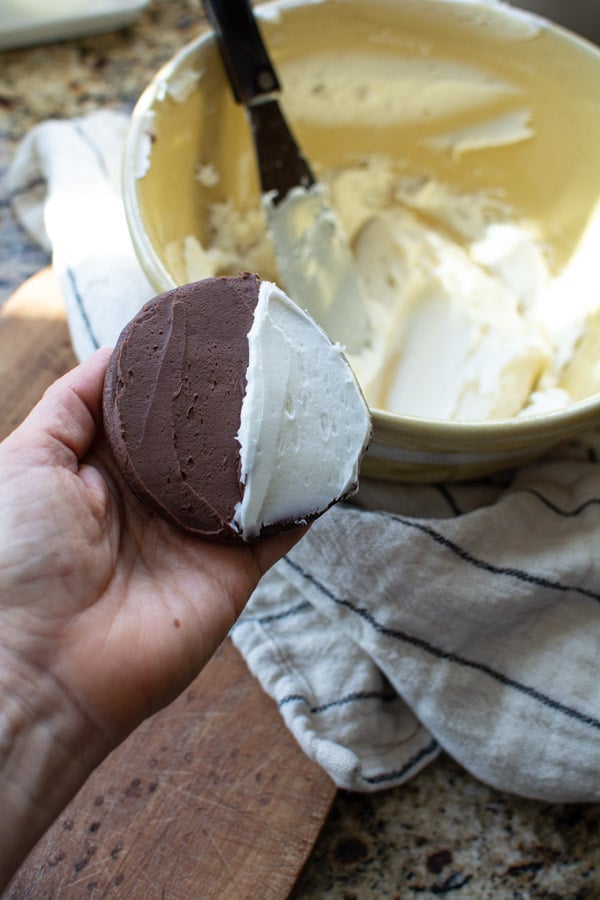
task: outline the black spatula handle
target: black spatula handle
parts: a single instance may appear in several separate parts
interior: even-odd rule
[[[258,98],[280,90],[279,80],[264,44],[250,4],[247,0],[202,0],[208,18],[215,32],[223,60],[237,101],[246,105]]]

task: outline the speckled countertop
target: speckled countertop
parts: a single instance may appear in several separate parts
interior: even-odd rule
[[[451,893],[461,898],[600,898],[600,807],[548,805],[507,796],[478,783],[445,756],[440,758],[404,787],[365,796],[340,793],[294,894],[296,900],[325,897],[354,898],[405,898],[417,895],[430,897]],[[33,124],[51,117],[70,117],[104,107],[130,109],[153,73],[182,45],[195,37],[204,25],[199,0],[154,0],[135,25],[123,31],[42,47],[0,53],[0,302],[26,278],[48,262],[44,253],[32,245],[13,220],[1,181],[19,140]]]

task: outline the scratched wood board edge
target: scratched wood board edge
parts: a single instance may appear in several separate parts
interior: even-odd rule
[[[191,687],[171,705],[146,722],[98,768],[26,860],[4,895],[12,900],[64,897],[194,898],[230,897],[275,900],[288,896],[312,848],[335,797],[335,788],[327,775],[303,754],[283,723],[273,701],[260,688],[231,642],[227,640]],[[20,422],[50,383],[75,363],[56,279],[48,270],[23,285],[0,311],[0,438]]]

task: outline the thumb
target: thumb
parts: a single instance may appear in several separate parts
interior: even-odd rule
[[[55,381],[48,389],[24,421],[5,441],[5,449],[21,453],[42,451],[47,461],[76,468],[79,460],[83,457],[95,439],[102,420],[102,395],[105,372],[111,352],[110,348],[102,347],[86,360]]]

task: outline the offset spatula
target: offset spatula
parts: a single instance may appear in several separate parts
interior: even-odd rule
[[[334,341],[338,341],[350,353],[358,353],[369,340],[369,326],[365,301],[348,243],[335,214],[327,204],[325,192],[316,180],[283,114],[277,98],[281,85],[263,41],[248,0],[203,0],[207,15],[214,30],[227,73],[236,101],[245,107],[253,135],[269,231],[283,288],[297,304],[308,311]]]

